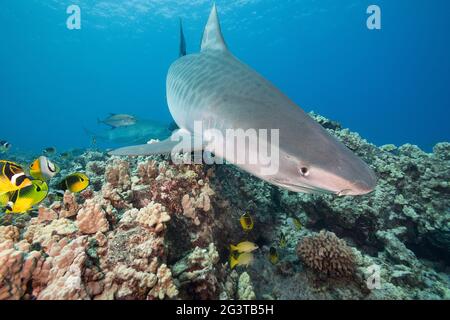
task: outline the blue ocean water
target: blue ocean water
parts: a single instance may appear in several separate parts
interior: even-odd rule
[[[412,143],[430,151],[435,143],[450,140],[450,68],[448,32],[450,28],[450,2],[443,0],[372,0],[368,1],[346,0],[217,0],[225,40],[234,54],[274,83],[306,111],[312,110],[338,121],[378,145]],[[198,51],[202,33],[212,2],[208,0],[101,0],[7,0],[0,5],[0,105],[1,113],[0,140],[9,140],[17,150],[40,151],[43,147],[54,146],[60,150],[90,146],[91,140],[83,128],[99,131],[107,128],[97,125],[97,118],[103,118],[109,113],[129,113],[141,118],[158,120],[169,123],[171,119],[165,96],[165,76],[170,65],[179,55],[178,17],[183,17],[189,54]],[[68,30],[66,26],[66,8],[73,3],[81,7],[82,30]],[[382,30],[370,30],[366,27],[367,7],[372,4],[379,5],[382,11]]]

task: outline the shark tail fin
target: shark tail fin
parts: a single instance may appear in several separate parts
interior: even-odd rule
[[[181,57],[186,56],[187,52],[186,47],[186,42],[184,34],[183,27],[182,19],[180,18],[179,22],[180,24],[180,52],[179,57]]]
[[[203,36],[201,47],[201,51],[208,50],[212,50],[229,51],[223,37],[220,24],[219,18],[218,16],[216,4],[214,3],[206,26],[204,31]]]

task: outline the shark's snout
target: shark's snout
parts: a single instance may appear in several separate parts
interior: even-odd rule
[[[371,193],[373,191],[374,191],[377,185],[377,178],[374,171],[368,166],[366,164],[363,170],[363,173],[359,173],[359,175],[357,179],[353,181],[349,180],[350,184],[348,187],[346,186],[342,188],[342,190],[336,193],[339,196],[359,196]]]
[[[365,195],[371,193],[375,189],[377,184],[377,180],[376,176],[374,172],[371,168],[367,167],[366,170],[366,175],[352,183],[351,187],[343,190],[337,193],[340,196],[345,196],[347,195],[352,196]]]

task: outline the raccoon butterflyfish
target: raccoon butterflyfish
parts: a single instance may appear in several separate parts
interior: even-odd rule
[[[249,213],[244,213],[240,218],[240,222],[242,229],[246,232],[250,232],[253,228],[254,227],[254,223],[253,219]]]
[[[9,193],[9,198],[5,207],[7,213],[25,213],[29,211],[33,207],[41,202],[47,197],[48,193],[48,186],[46,182],[38,180],[33,180],[31,185],[16,191]]]
[[[229,264],[230,262],[230,267],[232,270],[237,266],[243,266],[248,267],[254,260],[254,255],[251,253],[243,253],[237,256],[236,256],[232,254],[230,255]]]
[[[31,181],[25,174],[24,170],[18,165],[12,162],[8,161],[0,160],[0,193],[12,192],[17,190],[32,185]]]
[[[0,207],[4,207],[8,204],[10,197],[10,193],[0,193]]]
[[[11,144],[6,141],[2,140],[0,142],[0,153],[5,153],[10,149],[11,145]]]
[[[258,249],[258,247],[257,245],[253,243],[248,241],[245,241],[240,243],[235,246],[234,245],[230,245],[230,251],[232,252],[245,253],[249,253],[254,251]]]
[[[47,147],[49,148],[45,148],[42,152],[44,155],[49,156],[54,155],[56,152],[56,148],[52,147]]]
[[[45,156],[41,156],[33,162],[30,166],[30,174],[33,178],[44,181],[47,181],[55,176],[60,171],[59,167],[52,162],[46,157]]]
[[[275,247],[271,247],[269,251],[269,259],[271,263],[275,265],[276,264],[278,263],[279,259],[278,253]]]
[[[89,179],[85,174],[81,173],[77,172],[79,173],[74,173],[68,176],[61,181],[58,186],[60,190],[64,191],[69,190],[69,191],[74,193],[78,193],[86,189],[89,185]]]

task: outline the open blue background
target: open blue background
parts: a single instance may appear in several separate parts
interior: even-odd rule
[[[450,140],[450,52],[449,48],[450,2],[445,0],[374,0],[368,1],[346,0],[222,0],[217,2],[225,38],[232,52],[270,80],[307,111],[313,110],[340,122],[378,145],[412,143],[430,151],[435,143]],[[99,131],[97,119],[111,112],[130,113],[143,118],[151,118],[169,122],[171,118],[166,105],[165,92],[165,79],[168,68],[178,55],[178,16],[184,17],[189,52],[198,52],[201,36],[211,5],[210,0],[105,0],[101,1],[81,0],[5,0],[0,5],[0,105],[1,115],[0,138],[10,141],[16,148],[34,150],[55,145],[59,150],[87,146],[90,142],[82,127]],[[82,30],[72,32],[66,28],[66,8],[71,4],[80,4],[82,12]],[[378,4],[382,10],[382,31],[369,31],[366,26],[366,10],[369,4]]]

